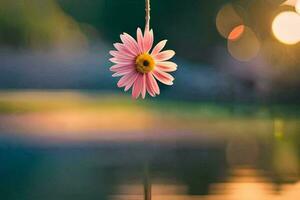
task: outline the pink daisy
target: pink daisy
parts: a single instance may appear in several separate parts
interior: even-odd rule
[[[163,40],[156,45],[150,53],[154,41],[153,30],[146,29],[143,36],[141,29],[137,28],[137,41],[131,36],[129,34],[125,33],[120,36],[122,43],[115,43],[114,46],[118,51],[110,51],[110,54],[114,57],[109,60],[115,64],[109,69],[113,72],[116,72],[111,76],[116,77],[121,77],[117,84],[119,88],[124,87],[127,92],[132,86],[132,97],[136,99],[140,96],[144,99],[147,91],[153,98],[161,93],[158,85],[157,80],[166,85],[173,85],[174,77],[167,72],[172,72],[177,70],[177,66],[174,62],[166,61],[170,59],[176,54],[173,50],[162,51],[166,44],[167,40]]]

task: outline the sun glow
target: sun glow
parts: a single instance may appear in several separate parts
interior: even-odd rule
[[[286,44],[292,45],[297,43],[300,42],[300,15],[296,13],[291,11],[286,11],[288,12],[283,12],[276,16],[273,22],[272,27],[273,33],[278,40],[283,43]]]
[[[300,13],[300,0],[298,0],[295,6],[295,8],[299,15]]]

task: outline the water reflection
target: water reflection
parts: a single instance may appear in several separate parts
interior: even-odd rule
[[[294,110],[287,118],[282,112],[280,116],[273,116],[265,111],[264,115],[257,115],[252,111],[223,106],[215,107],[195,103],[192,107],[178,104],[133,103],[120,99],[112,101],[111,98],[71,93],[38,94],[42,99],[35,99],[35,94],[27,94],[26,98],[19,98],[25,94],[6,94],[0,97],[0,190],[1,198],[9,200],[32,199],[70,199],[74,200],[85,199],[118,200],[143,199],[144,164],[148,162],[149,174],[152,185],[152,200],[170,199],[175,200],[219,200],[267,200],[271,199],[292,200],[300,198],[300,122]],[[247,115],[240,114],[246,110]]]
[[[19,199],[24,196],[30,196],[34,199],[57,199],[63,197],[67,199],[80,199],[84,198],[91,199],[97,198],[110,200],[135,199],[143,199],[143,167],[145,162],[149,162],[152,187],[152,195],[154,200],[165,199],[182,199],[186,200],[193,199],[252,199],[297,199],[300,195],[300,184],[298,175],[299,169],[296,161],[288,157],[283,160],[274,147],[274,155],[269,154],[271,146],[262,146],[259,159],[252,163],[236,164],[228,163],[226,158],[228,153],[228,144],[209,145],[195,145],[191,147],[187,144],[182,144],[164,145],[144,143],[131,143],[121,144],[115,143],[91,145],[48,148],[18,147],[14,145],[6,145],[2,142],[0,154],[0,172],[1,176],[0,187],[2,197],[6,199]],[[273,156],[279,158],[278,162],[268,158]]]
[[[215,183],[210,186],[210,194],[202,195],[189,195],[187,191],[186,186],[179,183],[175,184],[170,182],[156,182],[153,186],[153,200],[168,199],[181,199],[185,200],[200,199],[239,199],[248,200],[258,199],[256,200],[265,199],[270,199],[278,195],[274,192],[272,183],[268,180],[264,178],[262,173],[255,169],[247,168],[235,168],[231,170],[231,171],[225,183]],[[119,187],[122,188],[117,192],[121,195],[115,196],[111,196],[111,199],[143,199],[143,195],[141,189],[143,185],[125,185],[126,191],[125,193],[121,192],[124,186]]]

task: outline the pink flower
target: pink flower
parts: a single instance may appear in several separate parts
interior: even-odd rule
[[[172,72],[177,70],[177,66],[174,62],[166,61],[170,59],[176,54],[173,50],[162,51],[166,44],[167,40],[164,40],[158,43],[153,49],[151,53],[149,52],[152,48],[154,40],[153,34],[153,30],[146,29],[143,36],[141,29],[137,28],[137,41],[131,36],[129,34],[125,33],[120,36],[122,43],[115,43],[114,46],[118,51],[110,51],[110,54],[114,57],[109,60],[115,64],[109,69],[113,72],[116,72],[111,76],[116,77],[121,77],[117,84],[119,88],[124,87],[127,92],[132,86],[132,97],[136,99],[140,96],[144,99],[147,91],[153,98],[161,93],[158,85],[157,80],[166,85],[173,85],[174,77],[167,72]]]

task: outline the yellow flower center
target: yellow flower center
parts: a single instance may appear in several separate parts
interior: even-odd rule
[[[138,56],[137,57],[135,62],[136,66],[136,70],[141,73],[148,73],[152,71],[154,69],[155,65],[154,59],[147,53],[144,53]]]

